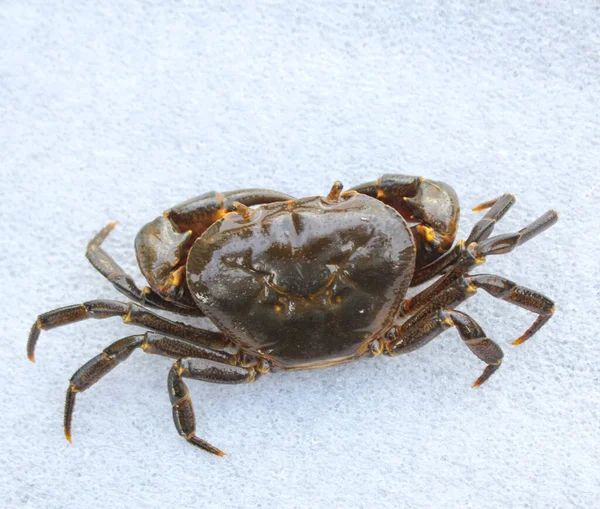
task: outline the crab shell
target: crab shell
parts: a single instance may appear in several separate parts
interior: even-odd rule
[[[264,205],[244,214],[233,212],[214,223],[196,240],[189,253],[186,270],[188,287],[198,306],[232,341],[251,353],[268,359],[276,366],[286,369],[304,369],[321,367],[350,361],[364,354],[370,342],[385,333],[392,325],[410,283],[415,267],[415,242],[406,221],[395,210],[376,199],[351,191],[333,199],[313,197]]]

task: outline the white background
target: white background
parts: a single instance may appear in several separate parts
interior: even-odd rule
[[[599,496],[599,280],[598,243],[600,48],[599,11],[597,2],[484,2],[472,9],[455,2],[427,2],[417,7],[403,7],[400,2],[267,2],[54,2],[11,0],[0,2],[0,160],[2,337],[0,341],[0,501],[8,508],[243,507],[449,507],[597,507]],[[109,220],[121,221],[105,245],[115,258],[143,284],[134,262],[133,239],[138,228],[170,206],[205,191],[265,186],[299,196],[325,194],[337,178],[349,187],[390,172],[422,175],[451,183],[462,200],[461,237],[477,219],[470,207],[508,191],[517,195],[517,204],[497,228],[500,233],[517,230],[551,207],[562,215],[557,226],[509,255],[490,258],[482,271],[503,275],[555,298],[558,313],[529,343],[515,348],[509,344],[531,324],[535,315],[480,293],[463,306],[505,350],[504,365],[480,390],[469,388],[483,367],[452,330],[411,355],[366,361],[319,371],[271,375],[249,386],[227,387],[189,382],[198,418],[198,434],[229,453],[226,458],[213,457],[186,444],[174,431],[165,380],[171,361],[139,352],[77,400],[71,446],[61,432],[64,393],[70,374],[109,343],[133,331],[117,319],[86,322],[44,333],[33,365],[24,356],[27,333],[38,312],[94,298],[121,298],[84,259],[85,243]]]

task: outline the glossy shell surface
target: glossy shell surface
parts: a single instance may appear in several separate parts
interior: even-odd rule
[[[349,361],[364,353],[370,341],[386,331],[392,324],[413,275],[415,260],[415,244],[407,223],[394,209],[373,198],[350,191],[343,194],[336,200],[314,197],[265,205],[257,208],[247,217],[238,213],[230,213],[207,229],[191,248],[187,263],[187,281],[193,297],[204,313],[235,342],[248,351],[267,358],[283,369],[307,369]]]

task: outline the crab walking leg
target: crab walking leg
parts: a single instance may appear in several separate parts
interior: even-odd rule
[[[414,287],[422,284],[437,276],[444,274],[448,268],[456,264],[462,256],[464,251],[464,241],[460,240],[452,249],[433,262],[421,268],[417,268],[414,273],[410,286]]]
[[[515,203],[515,199],[513,195],[509,194],[505,194],[498,198],[479,205],[472,210],[478,211],[490,208],[484,217],[475,224],[471,231],[467,241],[459,241],[452,249],[430,264],[420,269],[416,270],[411,282],[411,286],[417,286],[442,273],[449,267],[457,262],[463,254],[465,247],[475,242],[487,239],[492,233],[496,223],[502,218]]]
[[[121,317],[124,323],[144,327],[167,335],[179,337],[206,347],[219,350],[224,348],[230,343],[221,333],[195,327],[179,322],[171,321],[152,312],[133,302],[127,303],[108,300],[94,300],[57,309],[39,315],[31,329],[27,345],[27,353],[29,358],[33,363],[35,348],[41,331],[92,318],[97,319],[103,319],[117,316]]]
[[[472,211],[480,211],[489,208],[488,212],[473,227],[465,244],[468,246],[473,242],[479,242],[488,238],[493,231],[496,224],[509,210],[514,204],[516,200],[512,194],[507,193],[498,198],[481,204],[475,207]]]
[[[203,316],[202,312],[199,308],[165,300],[150,288],[146,287],[142,290],[138,287],[132,277],[123,270],[118,264],[101,246],[104,241],[117,223],[111,222],[101,230],[92,238],[88,244],[86,252],[86,256],[94,268],[104,276],[120,293],[137,302],[151,307],[188,315]]]
[[[403,312],[409,313],[422,306],[451,285],[456,280],[468,272],[472,267],[484,263],[486,255],[495,255],[508,253],[518,246],[523,244],[555,224],[559,216],[555,211],[550,210],[518,232],[489,237],[481,242],[473,242],[467,246],[460,246],[461,254],[448,271],[436,282],[405,302],[403,306]]]
[[[159,355],[177,359],[183,356],[190,357],[200,357],[223,363],[235,363],[237,357],[224,353],[208,349],[180,338],[174,338],[151,332],[125,337],[115,342],[106,348],[98,355],[91,359],[76,371],[71,378],[66,396],[64,415],[64,430],[67,440],[71,443],[71,428],[72,416],[75,403],[76,394],[85,391],[96,383],[119,364],[128,358],[135,349],[139,348],[146,353]]]
[[[397,328],[392,328],[387,337],[386,353],[392,356],[410,352],[425,345],[450,327],[456,327],[462,339],[470,350],[480,359],[488,364],[481,375],[474,383],[472,387],[477,387],[486,381],[500,366],[503,356],[501,348],[485,334],[482,328],[469,316],[464,313],[450,309],[445,309],[425,314],[421,314]]]
[[[466,274],[456,279],[450,286],[435,296],[429,301],[422,302],[419,307],[410,309],[410,314],[414,315],[410,320],[417,321],[425,315],[430,314],[436,310],[445,309],[453,309],[474,295],[479,287],[495,297],[528,310],[539,315],[533,324],[528,328],[526,332],[513,342],[514,346],[523,343],[536,333],[553,315],[555,308],[553,301],[539,292],[532,290],[500,276],[485,274],[470,275]],[[404,302],[405,309],[410,306],[411,300]]]
[[[478,288],[482,288],[491,295],[495,297],[516,305],[538,314],[539,316],[526,332],[513,342],[514,346],[520,344],[526,341],[538,331],[552,316],[555,310],[555,306],[552,300],[540,293],[517,284],[505,278],[499,276],[488,274],[477,274],[467,278],[470,283]]]
[[[183,380],[185,378],[220,384],[236,384],[253,382],[259,374],[253,367],[234,366],[210,359],[202,358],[188,358],[179,359],[170,370],[168,378],[168,390],[173,409],[173,417],[176,428],[179,434],[192,444],[206,451],[221,456],[225,456],[223,452],[196,436],[195,432],[196,424],[194,413],[189,391]]]

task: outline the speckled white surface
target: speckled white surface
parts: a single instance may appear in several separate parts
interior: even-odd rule
[[[8,0],[0,2],[0,228],[3,335],[0,345],[0,501],[7,508],[253,507],[528,508],[598,507],[600,494],[598,301],[600,292],[598,251],[600,131],[600,12],[596,2],[483,2],[471,10],[457,2],[430,2],[404,8],[399,1],[358,3],[312,1],[267,3],[167,1],[135,2],[63,2]],[[518,229],[550,207],[561,212],[560,224],[509,255],[490,259],[484,269],[544,292],[557,301],[557,315],[532,341],[518,348],[509,344],[533,321],[533,315],[481,293],[464,306],[505,349],[505,363],[480,391],[469,388],[483,367],[451,330],[420,351],[399,358],[367,361],[320,371],[273,375],[249,386],[226,387],[190,382],[201,435],[230,454],[222,460],[189,447],[174,431],[166,389],[167,359],[138,353],[77,400],[72,446],[62,436],[62,404],[68,378],[87,359],[132,330],[117,319],[85,322],[43,334],[34,366],[25,359],[27,329],[40,311],[97,297],[118,298],[118,294],[88,264],[83,253],[90,236],[111,219],[121,222],[105,246],[137,278],[132,242],[137,228],[169,206],[203,191],[263,186],[300,196],[326,193],[336,178],[351,186],[389,172],[424,175],[451,183],[463,200],[462,235],[478,218],[469,207],[507,191],[516,194],[519,202],[497,229],[503,233]]]

